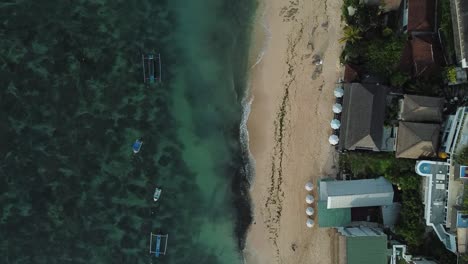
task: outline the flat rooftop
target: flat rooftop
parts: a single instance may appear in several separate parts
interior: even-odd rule
[[[424,200],[425,206],[424,218],[425,217],[427,226],[432,226],[437,235],[447,248],[453,252],[456,250],[454,235],[447,233],[445,227],[447,222],[448,212],[447,205],[449,194],[449,179],[450,165],[445,162],[438,162],[423,160],[416,163],[416,172],[420,175],[426,177],[425,186],[425,196]]]
[[[433,223],[445,223],[446,214],[445,211],[445,207],[448,195],[448,177],[447,175],[449,168],[447,165],[437,165],[433,167],[433,169],[432,186],[431,212],[431,216],[430,221]]]

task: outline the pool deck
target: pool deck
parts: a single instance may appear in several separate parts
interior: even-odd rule
[[[424,161],[418,161],[416,165],[416,172],[420,175],[426,178],[424,182],[425,184],[424,189],[425,193],[424,198],[425,209],[424,213],[424,217],[428,226],[432,226],[437,235],[449,250],[456,251],[455,239],[455,235],[447,232],[444,226],[450,227],[451,218],[450,215],[453,206],[449,206],[451,193],[456,193],[457,186],[457,182],[450,178],[450,165],[445,162]],[[452,186],[453,191],[449,190]]]

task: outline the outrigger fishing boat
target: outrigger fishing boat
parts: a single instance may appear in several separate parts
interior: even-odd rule
[[[135,154],[139,152],[142,146],[143,142],[141,139],[137,139],[133,144],[132,147],[133,151]]]
[[[151,53],[147,54],[142,54],[142,60],[143,72],[144,82],[149,84],[153,84],[157,82],[160,83],[162,80],[161,75],[162,77],[161,68],[161,58],[160,54],[156,54]]]
[[[150,248],[149,252],[152,256],[154,253],[154,256],[159,257],[166,254],[167,245],[168,239],[168,234],[162,235],[164,234],[153,234],[151,231],[150,238]]]
[[[153,197],[153,200],[156,202],[159,200],[162,190],[161,188],[156,187],[155,190]]]

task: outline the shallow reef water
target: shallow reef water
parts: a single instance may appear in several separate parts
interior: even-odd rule
[[[0,180],[0,263],[228,263],[240,263],[245,231],[250,222],[245,167],[245,149],[240,145],[239,130],[243,110],[242,101],[245,92],[249,36],[256,3],[252,0],[200,0],[194,1],[106,0],[51,1],[9,0],[0,3]],[[162,61],[162,83],[148,85],[143,82],[142,54],[160,53]],[[169,234],[167,254],[157,259],[149,254],[150,232]],[[139,153],[133,155],[132,142],[141,137],[144,142]],[[157,204],[152,199],[155,186],[159,186],[164,190]]]

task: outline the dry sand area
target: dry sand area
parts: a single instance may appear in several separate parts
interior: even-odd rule
[[[333,148],[328,144],[328,138],[331,132],[330,123],[332,118],[333,90],[340,75],[341,68],[338,57],[343,46],[337,41],[341,36],[341,0],[263,0],[259,13],[256,37],[265,33],[261,23],[268,29],[268,44],[262,60],[252,68],[251,79],[251,90],[253,98],[252,109],[248,124],[250,136],[250,149],[256,162],[254,180],[251,192],[254,211],[254,222],[249,230],[245,252],[245,259],[248,264],[267,264],[279,263],[290,264],[312,263],[319,264],[338,263],[339,242],[336,233],[332,229],[306,228],[306,209],[304,184],[308,181],[316,182],[320,177],[336,174],[336,155]],[[322,65],[315,65],[320,59],[324,60]]]

